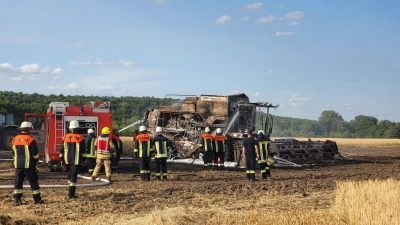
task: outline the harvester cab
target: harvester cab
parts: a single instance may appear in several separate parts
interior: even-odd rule
[[[19,134],[19,131],[15,128],[18,128],[18,126],[14,124],[14,114],[10,113],[0,113],[0,149],[2,149],[10,151],[12,150],[12,140],[15,136]]]
[[[89,102],[88,104],[81,106],[70,106],[68,102],[54,102],[50,103],[46,114],[35,114],[25,113],[25,120],[31,122],[34,128],[30,133],[35,139],[38,146],[40,155],[51,170],[56,170],[61,169],[59,156],[62,143],[63,136],[69,132],[69,123],[73,120],[78,120],[80,128],[79,131],[82,135],[86,135],[88,129],[93,129],[96,135],[101,135],[101,130],[103,126],[112,127],[112,118],[110,106],[110,102]]]

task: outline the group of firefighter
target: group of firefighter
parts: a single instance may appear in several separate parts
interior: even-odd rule
[[[75,194],[76,192],[77,178],[83,163],[87,165],[88,171],[92,175],[92,180],[96,180],[99,173],[104,164],[105,169],[105,173],[107,180],[111,182],[111,178],[112,172],[116,172],[118,163],[123,151],[123,144],[119,136],[119,131],[115,128],[112,133],[109,127],[103,127],[100,136],[96,136],[93,129],[88,129],[86,137],[80,134],[79,123],[75,119],[69,123],[69,132],[62,138],[63,142],[61,146],[60,153],[61,166],[68,171],[68,182],[69,186],[68,195],[69,198],[77,198]],[[38,182],[38,169],[37,164],[39,157],[38,148],[34,139],[28,132],[33,128],[30,122],[24,121],[18,129],[22,132],[12,140],[15,170],[14,199],[14,204],[17,206],[22,204],[21,200],[23,189],[23,184],[25,177],[30,183],[35,204],[42,204],[40,189]],[[138,133],[134,135],[134,155],[139,158],[140,164],[140,177],[142,181],[150,181],[150,159],[153,153],[156,164],[156,180],[167,179],[167,165],[168,153],[173,147],[172,141],[163,135],[162,127],[157,127],[154,137],[148,134],[146,126],[140,126]],[[247,137],[243,142],[242,154],[243,158],[246,162],[246,178],[251,181],[255,181],[255,168],[257,159],[261,170],[262,178],[266,179],[270,174],[268,163],[269,138],[262,130],[258,130],[257,138],[252,137],[252,132],[247,132]],[[213,136],[209,127],[206,127],[199,144],[199,152],[203,154],[204,170],[224,170],[224,165],[225,151],[227,140],[220,128],[216,129],[216,135]]]

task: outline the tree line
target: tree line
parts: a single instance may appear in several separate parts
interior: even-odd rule
[[[161,105],[169,105],[178,100],[170,98],[141,97],[125,96],[120,97],[108,96],[58,95],[44,95],[36,93],[29,94],[6,91],[0,91],[0,112],[7,112],[14,113],[14,120],[15,124],[19,124],[23,121],[25,113],[45,113],[50,102],[68,102],[72,105],[83,105],[91,101],[110,101],[114,128],[122,128],[138,120],[147,108],[155,108]],[[319,137],[342,138],[400,138],[400,123],[392,122],[388,120],[383,120],[379,121],[376,117],[371,116],[359,115],[349,122],[345,121],[339,113],[332,110],[327,110],[322,112],[318,120],[312,120],[286,117],[274,116],[273,128],[272,135],[286,137]],[[130,135],[134,128],[131,128],[122,133],[122,135]]]

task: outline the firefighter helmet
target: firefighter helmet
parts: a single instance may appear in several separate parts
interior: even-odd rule
[[[22,122],[20,128],[16,128],[19,130],[28,130],[32,129],[32,123],[27,121],[23,121],[25,122]]]
[[[217,134],[221,134],[222,132],[221,128],[217,128],[216,131]]]
[[[260,129],[259,131],[258,129],[258,134],[264,134],[264,131]]]
[[[104,127],[102,130],[102,134],[108,135],[109,133],[110,135],[110,129],[108,127]]]
[[[206,127],[205,130],[205,132],[210,132],[210,128],[208,127]]]
[[[76,120],[72,120],[69,125],[69,129],[72,129],[79,128],[79,122]]]
[[[143,125],[139,127],[139,132],[146,131],[147,130],[146,126]]]
[[[94,134],[94,130],[91,128],[89,129],[88,129],[87,133],[90,134]]]
[[[158,126],[156,129],[157,134],[158,133],[162,133],[162,127]]]

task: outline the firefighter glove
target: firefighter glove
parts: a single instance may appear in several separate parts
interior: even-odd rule
[[[37,173],[38,171],[39,173],[40,169],[37,165],[35,168]]]

